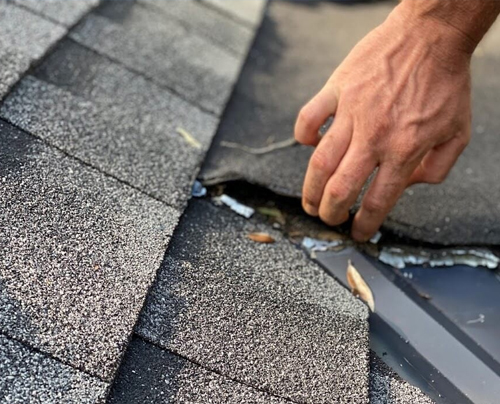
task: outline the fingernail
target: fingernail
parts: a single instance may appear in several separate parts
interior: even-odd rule
[[[311,215],[312,216],[318,216],[318,209],[317,207],[313,205],[308,203],[304,203],[303,207],[307,214]]]

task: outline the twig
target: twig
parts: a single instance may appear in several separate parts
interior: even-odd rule
[[[201,143],[199,142],[190,134],[184,129],[180,127],[176,127],[176,132],[182,136],[185,140],[188,143],[192,146],[199,149],[202,147]]]
[[[259,148],[254,148],[244,145],[232,142],[222,141],[220,142],[220,146],[228,148],[236,149],[241,150],[247,153],[256,155],[260,155],[269,153],[277,150],[282,149],[293,146],[293,145],[298,144],[294,138],[290,138],[285,140],[271,144],[267,146]]]

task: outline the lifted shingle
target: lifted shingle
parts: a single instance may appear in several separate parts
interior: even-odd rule
[[[73,39],[122,63],[132,69],[174,90],[188,100],[218,114],[222,111],[237,76],[241,63],[241,58],[232,55],[200,36],[196,34],[174,19],[131,1],[105,2],[81,22],[70,34]]]
[[[189,361],[135,337],[133,338],[125,356],[111,392],[108,404],[133,404],[137,403],[160,404],[180,403],[201,404],[211,403],[216,404],[266,403],[277,404],[284,404],[286,401],[244,385],[207,370]]]
[[[0,251],[9,253],[0,255],[0,331],[50,354],[64,362],[107,380],[111,379],[126,345],[150,284],[159,266],[167,243],[179,216],[178,212],[44,145],[39,141],[0,121],[0,182],[2,189],[0,196]]]
[[[224,209],[214,207],[210,203],[194,201],[183,216],[139,322],[138,331],[142,336],[221,374],[249,385],[298,402],[312,402],[365,403],[368,396],[368,329],[366,309],[352,295],[307,258],[303,253],[277,233],[251,221],[247,221]],[[269,231],[277,241],[273,244],[258,244],[248,239],[247,234],[254,231]]]
[[[103,401],[108,387],[105,383],[82,372],[76,370],[42,354],[33,351],[27,347],[0,334],[0,401],[4,404],[18,404],[35,403],[60,404],[67,403],[92,404]]]

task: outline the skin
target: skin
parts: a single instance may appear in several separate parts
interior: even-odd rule
[[[373,179],[353,220],[352,237],[361,243],[373,236],[407,187],[416,183],[438,184],[444,180],[469,141],[471,121],[470,62],[473,51],[500,12],[500,0],[405,0],[397,6],[384,23],[371,32],[357,44],[315,97],[300,110],[295,127],[295,136],[298,142],[315,147],[306,175],[303,188],[303,207],[308,214],[319,217],[328,225],[337,225],[346,221],[368,178],[374,173]],[[318,134],[319,129],[332,114],[335,120],[322,139]]]

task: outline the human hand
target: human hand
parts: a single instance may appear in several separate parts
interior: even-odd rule
[[[406,188],[413,183],[438,183],[442,182],[468,143],[470,136],[470,57],[474,47],[468,36],[436,19],[427,17],[417,18],[404,8],[404,3],[398,6],[384,23],[366,36],[335,71],[321,91],[300,111],[295,128],[295,137],[298,142],[316,147],[309,164],[303,188],[302,205],[308,214],[319,217],[328,225],[336,225],[348,220],[350,208],[355,204],[368,177],[377,169],[373,180],[361,203],[361,207],[354,217],[352,235],[357,241],[366,241],[375,233]],[[328,118],[333,115],[335,121],[321,140],[317,132]]]

